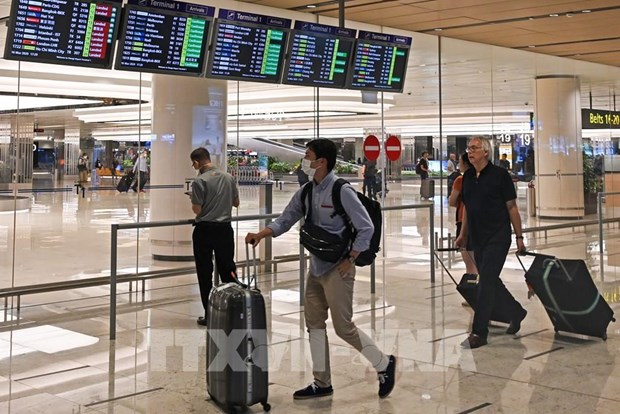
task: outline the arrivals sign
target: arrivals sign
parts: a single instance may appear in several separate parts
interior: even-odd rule
[[[620,112],[614,111],[604,110],[582,109],[582,129],[620,129]]]

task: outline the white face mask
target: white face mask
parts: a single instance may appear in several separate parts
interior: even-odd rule
[[[307,159],[303,159],[301,164],[301,168],[303,172],[307,175],[311,181],[316,171],[316,168],[312,168],[311,165],[312,161]]]

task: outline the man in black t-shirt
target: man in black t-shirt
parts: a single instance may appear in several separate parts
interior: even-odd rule
[[[473,349],[487,344],[488,325],[493,307],[499,307],[511,316],[511,323],[506,332],[513,335],[519,331],[521,322],[528,313],[515,299],[500,280],[500,276],[511,242],[511,223],[516,235],[518,251],[525,251],[522,233],[521,220],[516,202],[516,192],[509,173],[503,168],[491,164],[488,159],[492,149],[489,141],[481,137],[475,137],[470,140],[467,149],[469,159],[474,168],[470,168],[463,176],[462,199],[465,205],[465,214],[460,235],[455,242],[458,247],[465,247],[468,236],[474,251],[474,256],[479,273],[478,298],[471,333],[463,345]]]

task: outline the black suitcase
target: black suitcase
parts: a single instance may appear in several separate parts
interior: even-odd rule
[[[534,256],[534,260],[527,271],[519,256],[517,256],[525,273],[526,280],[542,303],[554,327],[556,333],[560,331],[607,339],[606,329],[611,321],[615,321],[613,311],[599,292],[593,281],[584,261],[572,259],[566,260],[547,255],[526,252],[525,255]]]
[[[434,180],[428,179],[424,180],[421,180],[421,184],[420,193],[421,198],[428,199],[433,198],[435,194],[434,189]]]
[[[235,412],[260,402],[265,412],[271,409],[268,403],[268,358],[265,301],[257,286],[255,249],[253,248],[254,289],[249,279],[247,286],[237,283],[228,283],[214,288],[209,297],[207,329],[208,334],[207,345],[207,385],[209,397],[230,412]],[[249,266],[249,252],[246,244],[246,250]]]
[[[457,248],[440,248],[435,251],[435,256],[450,278],[456,286],[457,290],[474,311],[477,309],[477,300],[478,282],[475,275],[467,274],[463,275],[459,283],[458,284],[437,253],[440,252],[458,252],[461,250]],[[500,304],[496,303],[491,314],[491,320],[509,324],[511,321],[511,314]]]
[[[130,186],[133,179],[134,175],[128,173],[123,176],[122,176],[117,185],[117,191],[122,192],[128,192]]]

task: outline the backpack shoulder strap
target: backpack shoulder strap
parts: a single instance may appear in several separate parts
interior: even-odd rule
[[[348,184],[349,182],[342,178],[338,178],[335,182],[333,186],[332,193],[332,200],[335,212],[334,214],[340,215],[342,216],[346,216],[346,212],[344,210],[341,200],[341,190],[344,184]]]
[[[301,193],[301,200],[302,208],[306,221],[310,220],[312,212],[312,195],[313,183],[314,182],[310,181],[303,185]],[[306,199],[308,199],[308,204],[309,208],[306,212]]]

